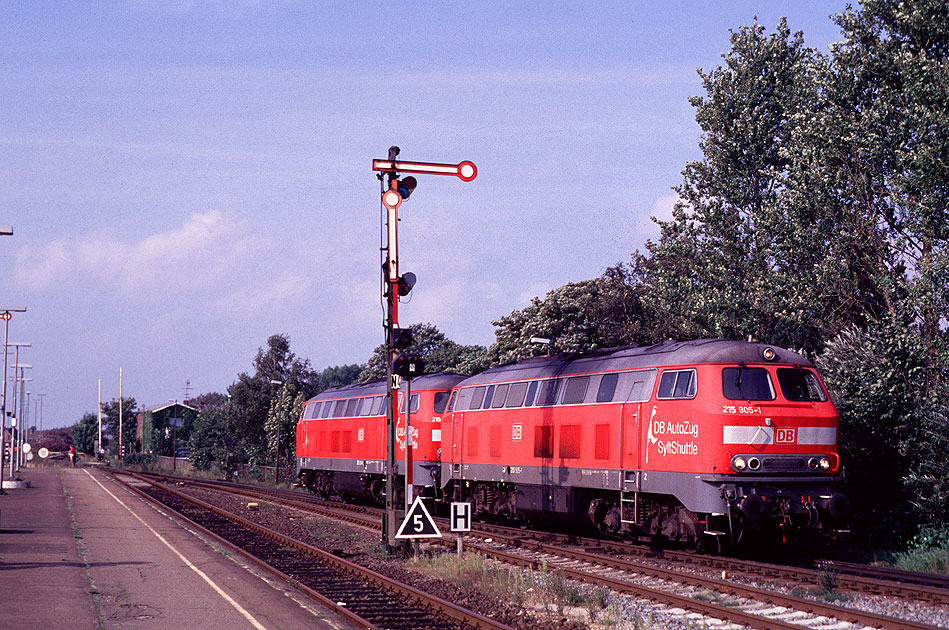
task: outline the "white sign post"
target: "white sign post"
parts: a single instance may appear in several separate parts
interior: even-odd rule
[[[457,533],[457,554],[460,559],[462,555],[463,537],[463,532],[470,531],[471,525],[471,503],[467,502],[452,502],[450,508],[450,530]]]

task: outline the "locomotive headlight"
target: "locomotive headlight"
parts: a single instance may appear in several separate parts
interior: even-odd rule
[[[742,457],[738,457],[733,460],[733,468],[739,471],[745,469],[747,464],[745,459]]]
[[[819,462],[820,468],[824,471],[828,471],[831,467],[831,460],[826,456],[822,456]]]

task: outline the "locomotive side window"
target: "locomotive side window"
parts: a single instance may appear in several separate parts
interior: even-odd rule
[[[778,381],[784,396],[788,401],[808,401],[825,402],[827,398],[815,374],[803,369],[794,369],[782,368],[777,370]]]
[[[450,412],[454,411],[455,404],[457,399],[458,393],[457,391],[453,391],[446,410],[450,413]]]
[[[653,387],[657,373],[655,369],[632,372],[629,376],[632,380],[631,390],[629,395],[628,400],[632,402],[646,402],[651,399]]]
[[[560,379],[550,379],[542,382],[540,388],[537,398],[537,406],[551,406],[556,403],[557,395],[561,381]]]
[[[765,368],[751,368],[741,366],[722,368],[722,387],[725,398],[732,400],[756,400],[767,401],[774,400],[776,396],[769,374]]]
[[[481,408],[485,393],[486,387],[482,386],[475,388],[471,398],[471,401],[468,409],[475,410]]]
[[[331,401],[327,401],[324,405],[323,409],[322,418],[327,418],[330,416],[334,406],[334,403]]]
[[[484,409],[490,409],[493,398],[496,388],[495,384],[488,387],[484,397],[483,406]]]
[[[563,425],[560,429],[559,457],[566,459],[579,459],[580,455],[580,425]]]
[[[374,416],[383,415],[383,409],[386,396],[380,396],[375,398],[371,409],[370,414]]]
[[[305,416],[308,419],[314,419],[319,417],[319,413],[321,406],[322,402],[311,403],[308,407],[307,412]]]
[[[436,392],[434,398],[434,414],[440,414],[444,412],[446,408],[447,404],[449,400],[449,392]]]
[[[356,406],[353,415],[358,417],[364,415],[364,408],[371,403],[371,399],[367,398],[358,398]]]
[[[523,406],[532,406],[534,403],[538,385],[537,381],[532,381],[534,382],[530,382],[525,401]]]
[[[524,382],[511,384],[508,393],[506,404],[507,408],[521,406],[524,402],[528,387],[528,383]]]
[[[553,426],[547,425],[539,425],[535,427],[534,454],[535,458],[544,458],[548,459],[553,457]]]
[[[411,406],[410,413],[417,413],[419,406],[419,394],[414,392],[411,396]],[[406,407],[404,396],[402,396],[401,409],[400,407],[401,414],[406,412],[405,406]]]
[[[574,377],[567,379],[562,400],[562,404],[578,404],[583,402],[590,379],[589,375],[580,377]]]
[[[458,396],[453,408],[454,411],[465,411],[469,409],[469,403],[474,387],[467,387],[458,391]]]
[[[672,370],[663,372],[661,376],[657,398],[662,399],[683,399],[694,398],[696,391],[695,374],[695,370],[690,369],[688,370]]]
[[[345,409],[348,402],[348,399],[342,399],[337,401],[333,413],[333,417],[337,418],[344,417]]]
[[[619,375],[615,373],[603,375],[600,381],[596,399],[597,403],[611,402],[613,399]]]
[[[509,388],[509,384],[501,384],[503,385],[498,385],[493,397],[492,408],[498,409],[504,406]]]
[[[355,411],[358,403],[358,399],[354,398],[348,400],[345,412],[345,417],[351,417],[355,416]]]

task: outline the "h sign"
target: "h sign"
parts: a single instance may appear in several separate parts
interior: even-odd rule
[[[450,509],[450,531],[455,532],[466,532],[471,530],[471,503],[466,502],[462,503],[452,502]]]

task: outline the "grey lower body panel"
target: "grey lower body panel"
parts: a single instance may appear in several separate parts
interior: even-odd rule
[[[565,488],[622,493],[641,493],[674,497],[685,507],[694,513],[719,514],[727,512],[736,499],[755,494],[772,499],[787,498],[793,501],[809,497],[815,499],[832,494],[841,481],[838,477],[771,476],[755,475],[713,475],[677,472],[564,467],[553,464],[549,466],[507,466],[484,464],[442,463],[442,485],[451,480],[462,482],[494,482],[514,484],[519,487]]]

